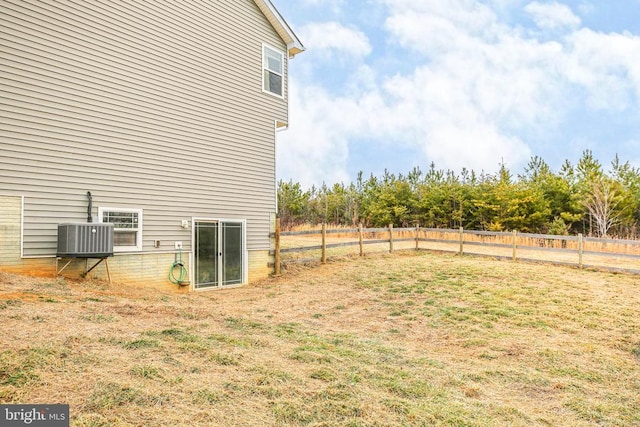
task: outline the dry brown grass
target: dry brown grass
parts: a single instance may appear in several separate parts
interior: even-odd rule
[[[3,326],[0,356],[0,403],[70,403],[73,426],[209,426],[304,425],[327,426],[462,425],[494,426],[565,425],[640,425],[640,296],[637,276],[609,274],[558,267],[418,252],[340,261],[311,269],[299,267],[284,276],[250,286],[225,291],[180,295],[124,286],[0,275],[0,321]]]
[[[640,244],[623,243],[612,240],[607,243],[586,240],[584,246],[583,265],[589,268],[599,268],[605,270],[622,271],[638,273],[640,269],[639,259],[640,251]],[[579,266],[578,241],[564,241],[556,239],[546,239],[519,234],[516,241],[516,257],[521,260],[526,260]],[[510,259],[513,255],[513,237],[509,235],[486,235],[464,234],[463,254],[499,257]],[[419,249],[455,253],[460,252],[459,231],[448,230],[420,229],[419,237],[424,240],[419,242]],[[327,249],[327,257],[335,257],[359,255],[358,232],[334,233],[327,234],[326,241],[327,245],[351,242],[353,246],[331,247]],[[365,244],[363,250],[365,254],[389,253],[389,231],[365,232],[363,238]],[[321,245],[322,239],[320,234],[286,235],[281,237],[281,248],[285,250],[290,249]],[[415,249],[415,229],[394,229],[394,250]],[[292,252],[283,252],[282,259],[284,263],[315,260],[321,260],[321,250],[315,249]],[[387,240],[383,243],[366,244],[373,240]],[[301,227],[299,231],[319,231]],[[637,257],[624,256],[633,255]]]

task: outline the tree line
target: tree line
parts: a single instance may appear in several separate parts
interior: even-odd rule
[[[523,232],[561,235],[578,234],[606,237],[636,238],[640,221],[640,170],[621,160],[616,156],[607,170],[587,149],[575,165],[566,160],[558,172],[554,172],[541,157],[532,157],[522,173],[514,176],[503,162],[496,174],[479,173],[465,169],[459,173],[439,169],[432,163],[426,173],[417,167],[406,174],[394,174],[387,171],[380,177],[371,175],[366,179],[361,171],[355,182],[319,186],[304,190],[298,182],[279,180],[277,189],[279,217],[283,228],[288,229],[303,224],[327,223],[342,226],[382,227],[391,224],[397,227],[459,228],[494,231],[517,230]]]

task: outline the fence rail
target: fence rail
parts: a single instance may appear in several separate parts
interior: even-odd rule
[[[282,264],[316,261],[325,263],[328,256],[364,255],[383,252],[391,253],[397,250],[428,250],[489,256],[502,259],[544,262],[563,265],[573,265],[582,268],[593,268],[612,271],[640,274],[640,241],[596,238],[583,236],[564,236],[520,233],[516,231],[508,232],[496,232],[458,229],[408,228],[395,228],[391,225],[385,228],[346,228],[328,229],[324,224],[321,230],[299,231],[280,231],[279,218],[276,223],[276,231],[275,272],[279,275]],[[302,253],[311,257],[301,258]],[[358,247],[359,251],[355,252],[354,247]]]

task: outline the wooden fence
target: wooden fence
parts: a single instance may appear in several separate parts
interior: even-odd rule
[[[391,225],[384,228],[348,228],[328,229],[324,224],[320,230],[281,232],[277,220],[275,238],[275,273],[280,274],[282,264],[301,262],[318,262],[325,263],[329,257],[346,256],[364,256],[368,254],[385,252],[391,253],[397,250],[428,250],[489,256],[502,259],[534,261],[606,270],[616,272],[626,272],[640,274],[640,241],[633,240],[603,239],[584,236],[563,236],[520,233],[516,231],[508,232],[493,232],[458,229],[406,228],[395,228]]]

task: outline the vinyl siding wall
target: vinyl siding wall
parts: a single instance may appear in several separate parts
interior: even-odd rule
[[[87,221],[87,190],[93,194],[93,216],[99,207],[143,208],[143,251],[149,252],[173,251],[173,241],[182,241],[189,251],[191,231],[180,228],[181,220],[194,217],[247,219],[247,244],[250,251],[269,249],[270,216],[275,210],[275,121],[288,122],[286,85],[284,99],[262,92],[262,43],[287,51],[285,45],[252,0],[159,2],[137,1],[21,1],[3,0],[0,6],[0,187],[6,195],[24,196],[24,253],[25,257],[55,256],[57,223]],[[160,248],[153,248],[154,239],[161,242]]]
[[[19,262],[21,253],[21,229],[22,207],[22,197],[6,196],[0,196],[0,265],[14,265]]]

